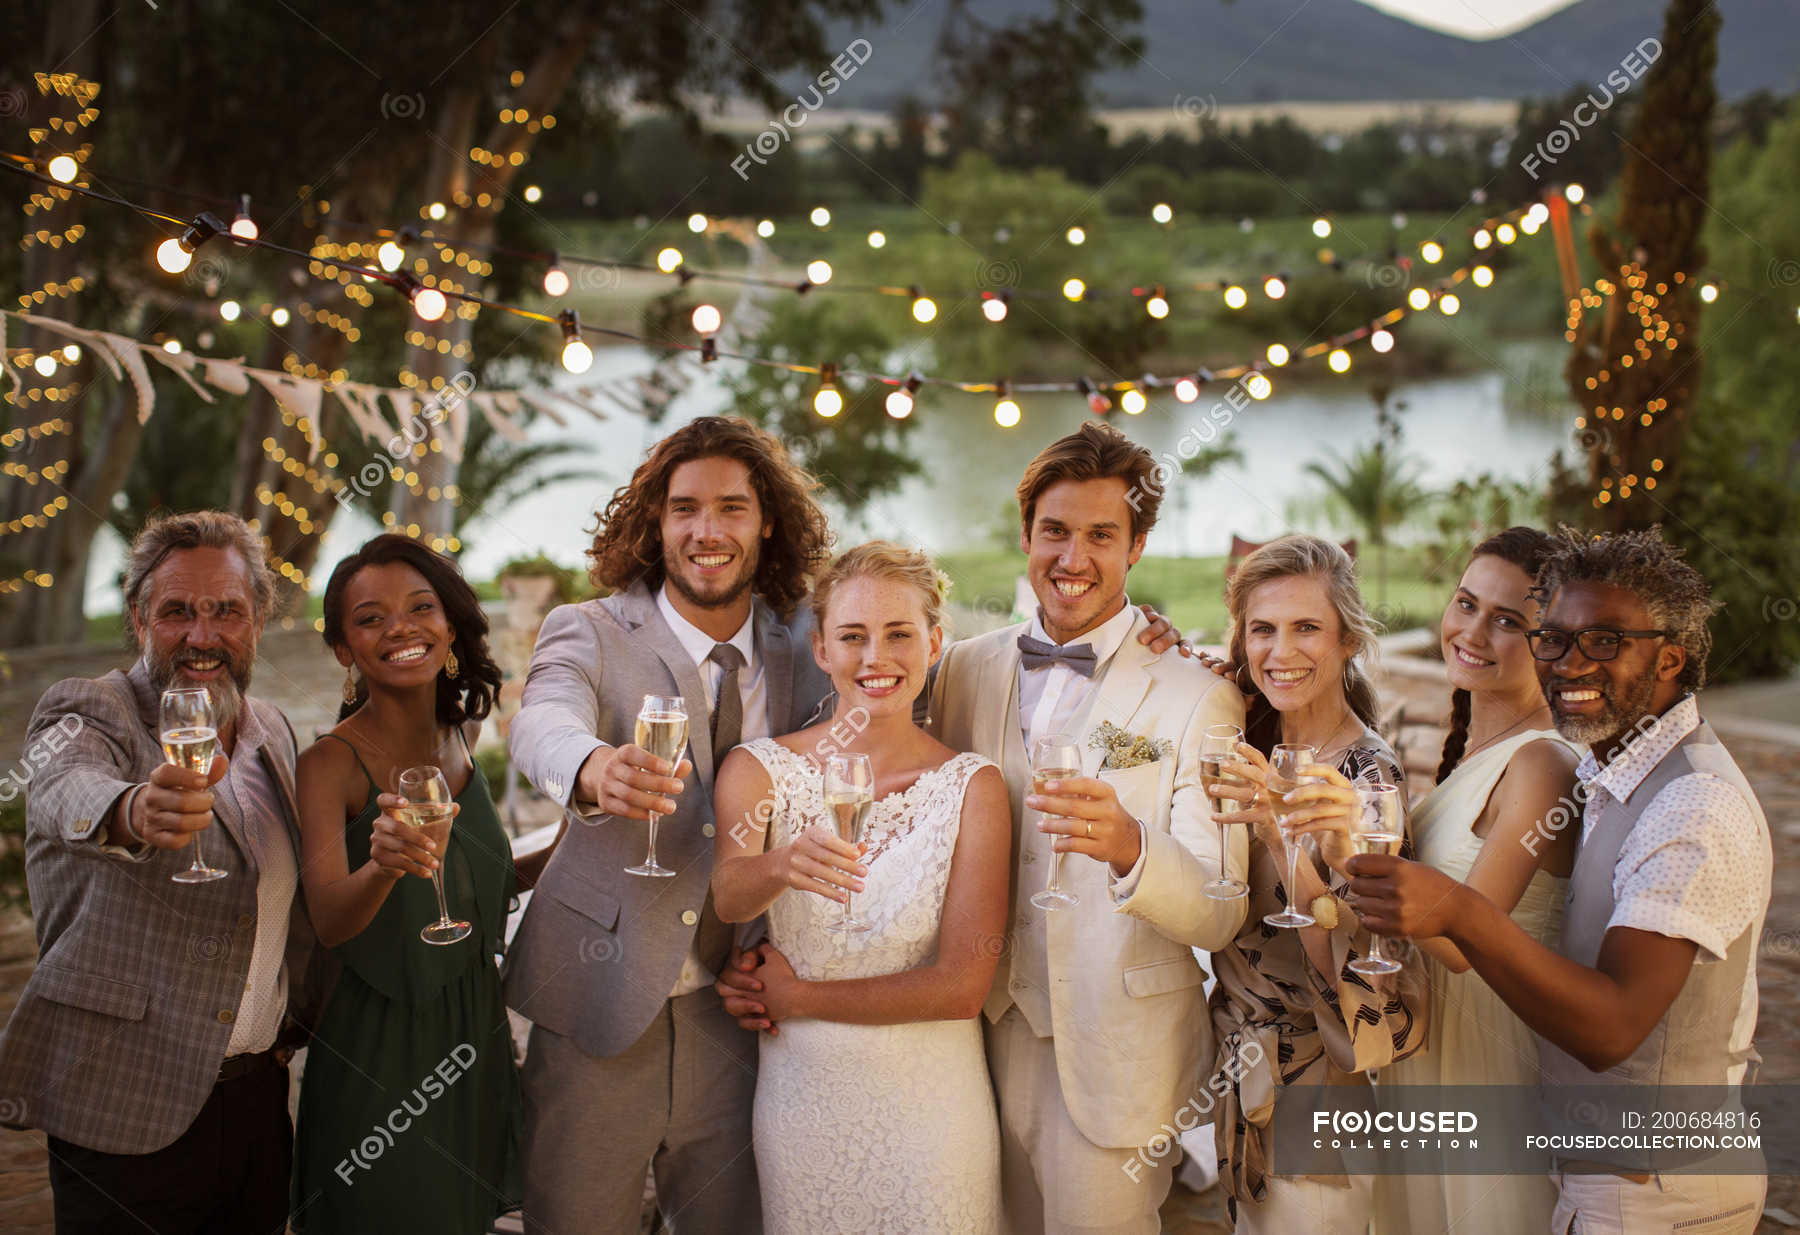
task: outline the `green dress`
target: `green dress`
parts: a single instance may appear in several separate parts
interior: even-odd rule
[[[452,917],[472,923],[471,935],[451,945],[427,945],[418,932],[438,916],[432,881],[410,875],[396,881],[375,917],[359,935],[334,949],[343,969],[309,1045],[297,1120],[291,1227],[309,1234],[416,1230],[438,1235],[486,1235],[498,1215],[520,1205],[520,1101],[512,1038],[497,965],[514,881],[510,844],[478,766],[463,789],[443,866],[446,901]],[[372,777],[369,802],[345,828],[350,870],[367,861],[378,806]]]

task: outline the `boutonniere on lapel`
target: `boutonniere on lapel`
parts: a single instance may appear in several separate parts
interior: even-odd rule
[[[1122,770],[1153,762],[1174,755],[1174,746],[1171,740],[1134,734],[1111,723],[1102,721],[1088,736],[1089,748],[1105,751],[1100,770]]]

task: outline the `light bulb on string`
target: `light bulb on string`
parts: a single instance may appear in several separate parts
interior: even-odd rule
[[[687,223],[688,229],[695,234],[704,234],[708,227],[708,218],[703,213],[695,212],[689,216]]]
[[[813,408],[818,415],[828,419],[840,414],[844,404],[843,397],[836,387],[837,366],[832,363],[826,363],[821,366],[820,375],[820,385],[813,398]]]
[[[159,266],[166,272],[172,274],[180,274],[188,268],[192,261],[192,251],[182,247],[176,238],[170,238],[163,241],[156,250],[156,259]]]
[[[1100,391],[1090,378],[1083,376],[1077,380],[1077,389],[1084,396],[1091,412],[1096,415],[1105,416],[1110,413],[1112,407],[1110,399],[1104,392]]]
[[[178,355],[182,353],[183,349],[182,345],[178,339],[173,338],[169,338],[162,343],[162,349],[167,353],[174,355]]]
[[[79,345],[74,343],[69,343],[62,348],[61,353],[64,362],[72,365],[80,362],[82,351]]]
[[[1534,203],[1527,212],[1526,220],[1533,221],[1540,226],[1549,221],[1550,215],[1549,207],[1544,203],[1540,201]]]
[[[657,253],[656,262],[658,269],[664,273],[673,273],[683,266],[683,257],[679,249],[672,247],[665,247]]]
[[[1065,240],[1072,246],[1079,246],[1085,243],[1086,237],[1085,229],[1079,226],[1072,226],[1065,232]]]
[[[1174,383],[1173,390],[1175,396],[1178,401],[1185,404],[1194,402],[1197,398],[1199,393],[1199,384],[1194,378],[1185,376],[1180,378]]]
[[[540,201],[542,197],[542,190],[540,186],[533,184],[526,186],[523,192],[523,198],[527,203],[534,204]]]
[[[937,307],[934,301],[922,293],[916,286],[908,290],[912,297],[911,314],[916,321],[922,324],[927,324],[933,321],[937,315]]]
[[[59,154],[49,160],[45,169],[48,175],[58,183],[67,184],[72,182],[79,172],[79,164],[70,154]]]
[[[1312,224],[1312,230],[1315,237],[1322,239],[1329,237],[1332,230],[1332,226],[1329,220],[1323,217],[1317,217]]]
[[[1516,240],[1517,236],[1516,230],[1511,223],[1501,223],[1494,228],[1495,239],[1503,245],[1510,245]]]
[[[1473,245],[1478,250],[1485,250],[1493,244],[1493,235],[1487,228],[1483,227],[1476,230],[1472,238]]]
[[[759,237],[765,239],[772,237],[775,231],[775,225],[772,220],[766,218],[759,221],[756,227],[756,232]]]
[[[884,233],[879,230],[875,230],[868,233],[867,242],[868,246],[872,249],[880,249],[884,247],[886,243],[886,238]]]
[[[1702,302],[1709,304],[1716,302],[1721,291],[1715,283],[1708,281],[1701,286],[1698,294]]]
[[[1285,365],[1291,356],[1289,350],[1284,344],[1277,342],[1269,345],[1266,351],[1267,358],[1271,364],[1279,367]]]
[[[218,311],[220,316],[224,321],[233,322],[238,320],[241,314],[241,305],[235,300],[228,299],[220,303]]]
[[[1445,316],[1453,316],[1460,310],[1460,299],[1455,294],[1446,292],[1438,298],[1438,307]]]
[[[398,289],[409,298],[415,313],[424,321],[433,322],[440,320],[448,309],[448,301],[444,293],[435,288],[423,286],[412,273],[402,273],[397,283]]]
[[[54,375],[58,366],[55,356],[49,353],[38,354],[33,363],[33,367],[39,375],[47,378]]]
[[[821,205],[812,209],[809,218],[815,227],[823,228],[829,225],[832,216],[829,209]]]
[[[1518,228],[1521,233],[1528,236],[1536,234],[1540,230],[1541,222],[1534,214],[1528,214],[1518,223]]]
[[[823,285],[829,282],[833,273],[831,265],[823,259],[816,259],[809,263],[806,269],[808,282],[814,285]]]
[[[1395,344],[1395,339],[1392,333],[1384,329],[1377,329],[1369,337],[1371,347],[1375,352],[1383,354],[1390,352]]]
[[[285,326],[289,320],[289,311],[284,307],[278,306],[271,311],[270,319],[273,325],[280,327]]]
[[[993,412],[994,421],[1002,428],[1013,428],[1020,423],[1022,413],[1018,403],[1010,397],[1008,385],[1004,380],[996,383],[997,400]]]
[[[1145,308],[1150,317],[1160,320],[1166,318],[1171,310],[1163,288],[1159,286],[1153,290],[1151,295],[1146,301]]]
[[[1572,183],[1565,187],[1564,194],[1569,203],[1579,204],[1585,199],[1585,189],[1580,183]]]
[[[1409,307],[1416,311],[1422,311],[1428,308],[1431,302],[1431,296],[1429,291],[1422,287],[1415,287],[1409,291],[1407,299]]]
[[[571,373],[578,374],[586,372],[594,362],[592,350],[582,337],[578,314],[574,309],[566,309],[559,314],[558,319],[564,341],[561,357],[562,366]]]
[[[884,404],[887,414],[894,419],[903,420],[911,414],[914,408],[916,392],[922,383],[922,379],[915,373],[908,376],[899,388],[895,389],[887,395]]]
[[[1471,270],[1470,275],[1471,280],[1478,288],[1486,288],[1492,285],[1495,276],[1492,268],[1485,265],[1478,265]]]
[[[1071,277],[1062,285],[1062,293],[1070,302],[1079,302],[1085,293],[1086,289],[1085,283],[1079,278]]]
[[[1342,348],[1334,348],[1328,355],[1328,365],[1332,371],[1341,374],[1346,372],[1351,368],[1352,359],[1349,352]]]
[[[157,261],[163,270],[172,274],[180,274],[188,268],[196,250],[213,237],[227,230],[215,216],[203,211],[188,226],[181,237],[165,240],[156,250]]]
[[[569,277],[560,265],[558,256],[552,253],[549,266],[543,275],[542,286],[546,294],[554,298],[559,298],[567,293],[571,285]]]
[[[260,236],[259,228],[250,214],[250,196],[244,193],[240,198],[240,206],[237,214],[230,226],[229,231],[231,235],[243,241],[255,241]]]
[[[695,308],[691,316],[691,322],[695,331],[703,335],[714,335],[722,326],[722,316],[718,308],[710,304],[702,303]]]
[[[1244,383],[1247,392],[1254,398],[1258,400],[1266,400],[1272,392],[1272,384],[1265,374],[1259,372],[1253,372],[1246,378]]]
[[[1005,321],[1008,314],[1009,293],[1003,291],[998,293],[983,293],[982,312],[988,322],[997,323]]]
[[[1248,303],[1248,293],[1240,286],[1233,285],[1226,288],[1223,294],[1224,301],[1228,308],[1235,310],[1242,309]]]
[[[1270,276],[1265,281],[1263,287],[1266,296],[1272,300],[1280,300],[1285,294],[1287,289],[1285,280],[1278,276]]]
[[[379,245],[376,253],[378,265],[387,273],[395,273],[404,263],[406,254],[403,246],[395,239],[390,238]]]
[[[1134,386],[1126,389],[1120,397],[1120,408],[1129,415],[1139,415],[1147,409],[1147,399],[1142,390]]]
[[[447,208],[442,201],[433,201],[426,209],[426,216],[434,221],[443,221],[447,216]]]
[[[1167,203],[1158,202],[1154,205],[1151,212],[1151,216],[1155,222],[1166,225],[1172,221],[1173,214],[1172,207]]]
[[[1444,250],[1441,244],[1433,240],[1428,240],[1420,245],[1420,254],[1424,261],[1430,264],[1436,264],[1444,258]]]

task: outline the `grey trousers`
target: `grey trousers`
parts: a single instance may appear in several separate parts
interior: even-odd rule
[[[761,1235],[761,1211],[752,1141],[752,1121],[758,1045],[755,1034],[738,1028],[711,988],[668,1001],[639,1040],[619,1056],[591,1058],[566,1038],[534,1025],[522,1074],[525,1151],[524,1225],[529,1235],[638,1235],[647,1167],[653,1173],[658,1208],[667,1227],[679,1235],[732,1231]]]

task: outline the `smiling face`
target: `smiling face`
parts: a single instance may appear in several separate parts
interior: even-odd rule
[[[1533,580],[1523,569],[1491,553],[1473,558],[1443,614],[1441,626],[1441,649],[1451,687],[1459,690],[1522,693],[1535,682],[1535,666],[1523,633],[1535,624],[1539,605],[1528,596]]]
[[[1661,637],[1625,639],[1614,659],[1596,662],[1588,659],[1574,643],[1560,660],[1536,662],[1537,673],[1559,733],[1570,740],[1589,744],[1602,758],[1646,716],[1663,713],[1683,693],[1677,682],[1686,660],[1685,649]],[[1583,581],[1565,583],[1556,590],[1540,621],[1544,628],[1572,632],[1595,626],[1641,630],[1657,627],[1643,601],[1631,591],[1609,584]]]
[[[813,636],[815,660],[831,679],[842,706],[862,706],[873,718],[894,714],[911,715],[914,700],[925,689],[927,669],[937,660],[942,648],[943,629],[928,623],[924,599],[917,586],[901,580],[866,574],[844,580],[833,587],[821,627]]]
[[[144,581],[130,616],[155,690],[204,686],[211,695],[220,730],[231,727],[249,685],[262,623],[255,610],[249,570],[236,550],[199,547],[173,550]]]
[[[345,644],[333,650],[342,665],[354,665],[372,689],[403,691],[433,685],[451,650],[454,634],[437,593],[417,569],[401,561],[364,566],[345,585],[343,623]]]
[[[1030,528],[1021,536],[1021,546],[1028,556],[1028,576],[1043,613],[1044,630],[1056,641],[1063,644],[1093,629],[1118,612],[1125,602],[1126,573],[1143,553],[1145,537],[1132,537],[1132,511],[1126,499],[1127,481],[1116,476],[1092,479],[1059,481],[1044,489],[1037,499]]]
[[[1301,575],[1275,579],[1257,586],[1245,600],[1244,654],[1254,683],[1278,712],[1298,711],[1343,695],[1343,670],[1350,653],[1342,641],[1342,627],[1323,578]]]
[[[672,472],[660,522],[665,578],[679,599],[698,609],[722,609],[746,601],[756,573],[762,541],[772,534],[773,524],[765,520],[748,467],[735,459],[715,456],[691,460],[676,467]]]

